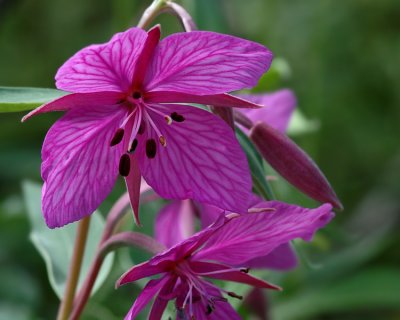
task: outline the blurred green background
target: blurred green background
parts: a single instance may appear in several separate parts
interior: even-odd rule
[[[302,262],[300,268],[287,274],[271,273],[269,278],[287,289],[282,293],[268,294],[269,319],[400,319],[400,254],[399,250],[400,176],[400,2],[395,0],[324,1],[314,0],[189,0],[181,2],[193,16],[199,28],[232,34],[263,43],[291,67],[279,76],[272,74],[265,82],[264,91],[287,87],[292,88],[298,97],[299,108],[308,119],[319,121],[319,129],[293,137],[315,160],[331,182],[345,207],[331,226],[318,235],[312,245],[298,245]],[[135,24],[150,1],[128,0],[99,1],[23,0],[0,0],[0,86],[54,87],[54,76],[59,66],[76,51],[89,44],[107,41],[113,34]],[[0,319],[52,319],[57,311],[58,299],[49,286],[44,263],[29,240],[30,226],[22,195],[21,182],[27,179],[40,182],[40,147],[46,131],[58,115],[43,115],[21,125],[22,113],[0,115]],[[88,307],[83,319],[121,319],[135,296],[130,287],[113,292],[113,283],[123,270],[117,260],[115,269]],[[311,206],[317,205],[282,182],[276,189],[279,199]],[[160,20],[165,34],[181,30],[174,17],[164,16]],[[103,213],[123,189],[120,183],[103,207]],[[242,308],[243,315],[249,316],[249,312]]]

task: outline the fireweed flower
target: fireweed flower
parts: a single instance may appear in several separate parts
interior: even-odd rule
[[[297,103],[296,97],[292,91],[288,89],[282,89],[277,91],[264,94],[241,94],[239,97],[260,105],[264,106],[263,108],[251,109],[244,109],[236,110],[236,112],[244,114],[250,120],[254,123],[263,122],[268,124],[283,133],[285,133],[288,127],[289,122]]]
[[[315,232],[329,222],[333,216],[331,205],[326,204],[316,209],[308,210],[274,201],[259,203],[251,213],[222,215],[210,226],[173,246],[168,250],[157,255],[148,261],[133,267],[118,280],[117,286],[159,274],[158,278],[149,281],[137,298],[125,319],[134,319],[153,297],[156,297],[150,313],[149,319],[160,319],[169,300],[175,300],[178,318],[187,319],[240,319],[238,314],[228,303],[223,294],[236,298],[242,298],[237,293],[224,291],[204,279],[207,278],[237,282],[260,288],[279,289],[277,287],[248,274],[248,269],[237,266],[258,257],[270,253],[278,247],[296,238],[310,240]]]
[[[56,78],[56,88],[73,93],[42,106],[28,114],[23,120],[42,112],[67,110],[66,114],[51,127],[44,141],[42,152],[42,177],[45,182],[42,194],[42,207],[48,227],[57,227],[78,220],[94,211],[111,190],[119,173],[125,178],[133,209],[137,219],[139,200],[139,188],[141,175],[161,197],[179,199],[192,198],[202,202],[218,205],[225,209],[242,212],[246,210],[251,187],[251,180],[245,156],[229,127],[214,115],[202,109],[186,105],[190,103],[231,107],[254,108],[258,105],[224,93],[254,86],[260,77],[270,66],[272,55],[268,49],[256,43],[230,36],[209,32],[176,33],[160,41],[160,29],[158,26],[147,32],[136,27],[115,35],[108,43],[86,47],[69,59],[58,71]]]

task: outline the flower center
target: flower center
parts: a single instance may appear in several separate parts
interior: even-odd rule
[[[111,147],[115,146],[124,141],[126,151],[120,159],[119,171],[121,176],[128,176],[130,169],[130,161],[129,154],[134,154],[140,144],[143,144],[146,157],[150,160],[155,158],[158,153],[158,143],[163,147],[167,146],[167,137],[162,133],[163,127],[159,122],[159,115],[169,125],[178,124],[185,121],[185,116],[174,111],[169,114],[164,113],[166,106],[162,105],[149,105],[144,102],[142,93],[139,91],[134,91],[121,102],[129,111],[126,117],[114,134],[110,142]],[[151,130],[155,133],[158,139],[152,137]],[[147,131],[147,138],[144,136]]]

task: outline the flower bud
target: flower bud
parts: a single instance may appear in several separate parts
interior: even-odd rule
[[[315,163],[304,151],[285,135],[277,130],[264,123],[258,123],[250,130],[250,138],[253,142],[265,160],[283,177],[290,183],[298,189],[310,197],[318,201],[331,203],[335,207],[339,209],[343,209],[342,205],[336,195],[326,178]]]

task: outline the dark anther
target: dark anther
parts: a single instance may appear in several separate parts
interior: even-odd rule
[[[211,305],[209,304],[208,303],[207,308],[206,314],[209,315],[213,312],[215,308]]]
[[[125,177],[129,175],[130,169],[130,159],[129,155],[125,153],[121,156],[119,164],[119,171],[120,175]]]
[[[233,292],[227,292],[227,294],[231,297],[241,300],[243,299],[243,296],[237,294]]]
[[[136,139],[134,139],[130,147],[128,152],[131,153],[133,153],[135,150],[138,144],[138,140]]]
[[[173,112],[171,115],[171,117],[174,121],[179,122],[183,122],[185,120],[184,116],[181,115],[176,112]]]
[[[135,91],[134,93],[133,91],[132,97],[135,99],[140,99],[141,97],[141,93],[137,91]]]
[[[244,273],[249,273],[250,269],[248,268],[241,268],[240,271]]]
[[[156,141],[153,139],[148,139],[146,143],[146,154],[149,159],[151,159],[155,157],[156,153]]]
[[[118,128],[110,142],[110,146],[114,146],[118,144],[122,141],[124,134],[124,129],[120,128]]]
[[[140,125],[138,130],[138,134],[143,134],[145,130],[145,123],[143,120]]]

